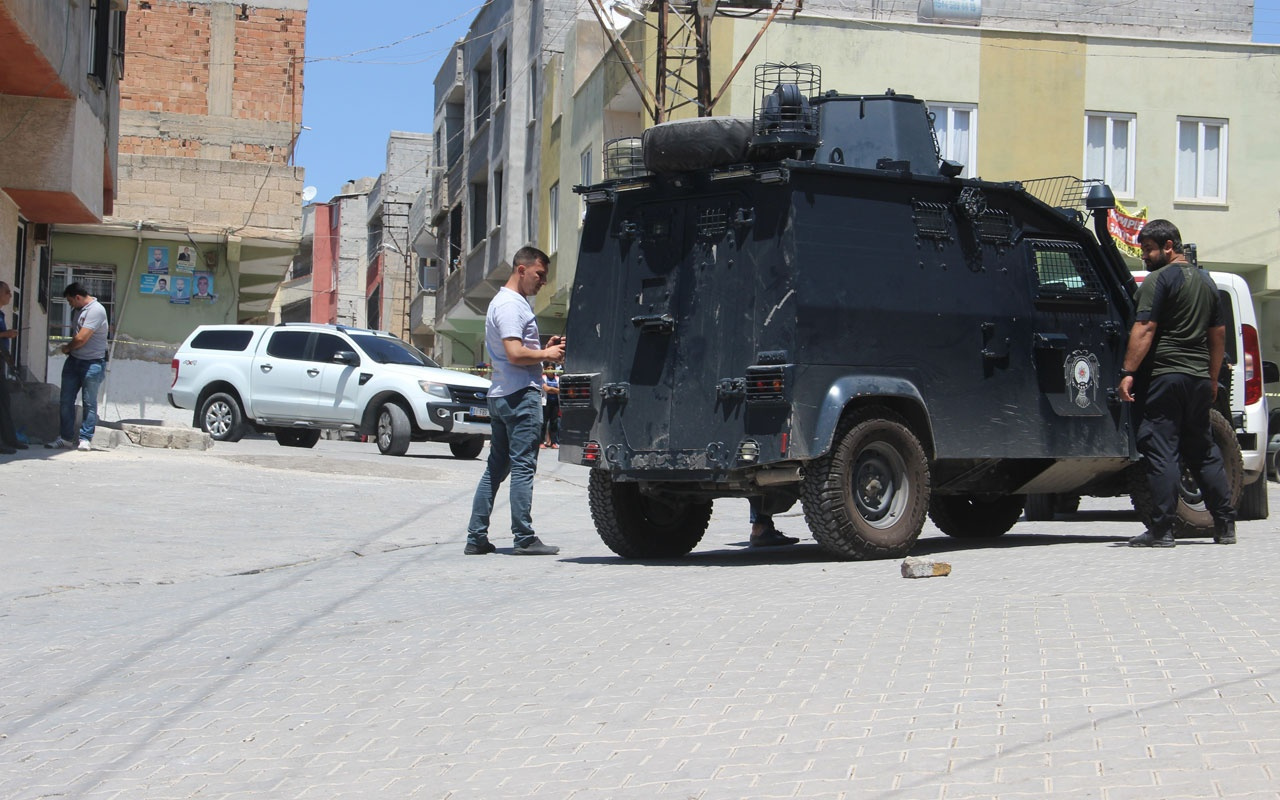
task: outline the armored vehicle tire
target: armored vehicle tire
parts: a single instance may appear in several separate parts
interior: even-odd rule
[[[1025,517],[1027,521],[1049,521],[1053,519],[1056,512],[1056,496],[1052,494],[1039,494],[1027,494],[1024,506]]]
[[[923,447],[902,418],[885,407],[869,407],[843,417],[836,431],[830,452],[806,466],[801,498],[807,525],[815,539],[826,550],[840,559],[870,559],[899,557],[908,553],[919,536],[929,506],[930,480],[928,462]]]
[[[613,552],[624,558],[642,559],[653,558],[672,558],[685,555],[696,546],[704,534],[710,519],[712,501],[689,501],[672,504],[643,494],[638,483],[618,482],[605,470],[593,469],[589,479],[589,504],[593,521],[602,540]]]
[[[973,539],[995,538],[1009,531],[1023,513],[1024,499],[1023,495],[1011,495],[986,499],[968,495],[935,495],[931,498],[929,515],[933,522],[943,533],[954,538]]]
[[[1267,491],[1268,481],[1265,474],[1259,476],[1254,482],[1243,486],[1237,506],[1237,519],[1242,520],[1254,520],[1267,519],[1269,515],[1269,504]]]
[[[210,435],[215,441],[226,442],[235,442],[240,440],[246,431],[239,402],[231,394],[219,392],[210,395],[202,404],[199,415],[202,430]]]
[[[407,413],[401,406],[393,402],[388,402],[383,405],[379,411],[377,419],[376,439],[379,450],[383,455],[402,456],[407,452],[411,439],[411,427]]]
[[[281,446],[304,448],[313,448],[318,442],[322,432],[317,429],[287,428],[276,428],[275,433],[277,441]]]
[[[1182,481],[1179,486],[1179,498],[1173,532],[1175,536],[1192,537],[1204,537],[1212,534],[1213,520],[1201,497],[1199,489],[1189,471],[1184,468]],[[1243,467],[1240,447],[1230,423],[1217,410],[1210,410],[1210,419],[1212,435],[1221,452],[1233,506],[1237,507],[1242,493]],[[1145,469],[1141,463],[1129,470],[1130,493],[1133,506],[1145,524],[1150,526],[1154,502],[1146,478]]]
[[[474,459],[478,457],[482,451],[484,446],[484,439],[481,437],[473,437],[462,441],[452,442],[448,445],[453,456],[459,459]]]

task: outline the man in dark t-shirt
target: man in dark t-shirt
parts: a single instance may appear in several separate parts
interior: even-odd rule
[[[1218,290],[1208,274],[1185,260],[1179,230],[1168,220],[1151,220],[1138,235],[1144,263],[1150,272],[1136,293],[1137,311],[1121,373],[1120,392],[1122,400],[1135,403],[1135,414],[1139,417],[1137,446],[1146,461],[1148,486],[1155,501],[1150,530],[1128,541],[1132,547],[1175,547],[1173,532],[1181,473],[1180,456],[1195,476],[1214,521],[1214,539],[1221,544],[1235,544],[1235,516],[1221,454],[1211,435],[1209,412],[1218,392],[1217,376],[1222,366],[1226,333]]]

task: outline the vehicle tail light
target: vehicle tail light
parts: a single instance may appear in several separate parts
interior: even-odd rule
[[[171,364],[171,370],[172,374],[171,387],[176,384],[179,373],[179,359],[173,358]]]
[[[582,451],[581,462],[583,465],[592,466],[599,464],[601,457],[601,447],[599,443],[594,441],[589,441],[584,446]]]
[[[746,399],[749,404],[785,404],[787,384],[786,377],[786,366],[777,365],[748,367],[745,379],[745,391]]]
[[[560,403],[562,408],[590,407],[592,402],[592,376],[587,374],[579,375],[562,375],[559,382],[560,390]]]
[[[1256,328],[1247,324],[1241,326],[1244,352],[1243,359],[1245,375],[1245,402],[1246,406],[1259,402],[1263,395],[1263,387],[1260,346],[1258,333]]]

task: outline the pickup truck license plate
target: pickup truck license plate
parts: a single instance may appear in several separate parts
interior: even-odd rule
[[[489,411],[487,407],[482,407],[472,406],[470,409],[471,416],[483,418],[489,418]]]

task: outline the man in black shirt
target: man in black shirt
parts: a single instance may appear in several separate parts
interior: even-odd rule
[[[1150,530],[1128,541],[1132,547],[1175,547],[1172,527],[1176,513],[1181,468],[1179,455],[1195,476],[1214,521],[1214,539],[1221,544],[1235,544],[1235,516],[1221,454],[1211,435],[1209,413],[1218,391],[1217,377],[1222,365],[1226,332],[1217,288],[1208,274],[1185,260],[1179,230],[1168,220],[1151,220],[1138,235],[1143,261],[1150,273],[1137,291],[1137,312],[1123,364],[1120,392],[1123,401],[1136,402],[1135,415],[1139,418],[1137,446],[1146,460],[1148,486],[1156,502]]]

